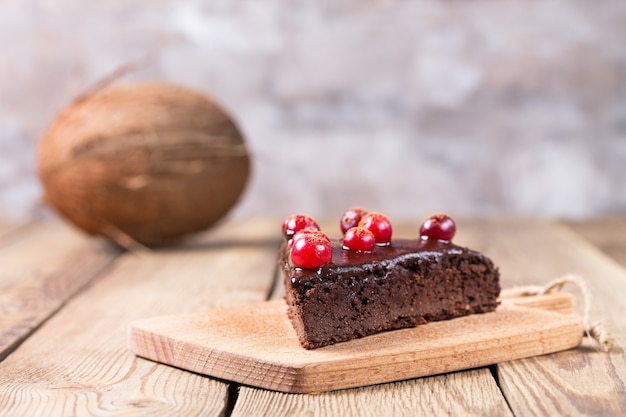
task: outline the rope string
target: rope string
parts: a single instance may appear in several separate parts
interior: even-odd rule
[[[553,280],[542,287],[536,287],[528,290],[523,294],[529,296],[546,294],[561,291],[566,284],[572,284],[578,288],[583,297],[583,323],[585,335],[596,341],[602,350],[606,352],[610,351],[614,345],[613,337],[610,331],[605,324],[597,321],[590,323],[590,316],[592,300],[591,292],[583,278],[574,274],[568,274]]]

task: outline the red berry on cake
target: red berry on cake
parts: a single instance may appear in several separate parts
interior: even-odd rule
[[[362,208],[358,207],[352,207],[344,212],[341,219],[340,224],[341,230],[344,235],[347,231],[347,230],[358,225],[361,219],[368,212]]]
[[[294,236],[293,242],[291,246],[290,253],[291,260],[294,266],[305,269],[317,269],[331,262],[332,258],[332,249],[330,240],[326,234],[320,231],[310,230],[305,232],[301,232]]]
[[[309,216],[300,214],[287,217],[283,222],[282,229],[284,236],[288,239],[292,238],[295,233],[303,229],[309,228],[311,229],[320,230],[319,226],[315,220]]]
[[[451,217],[445,214],[438,213],[431,216],[424,221],[420,229],[420,236],[423,238],[430,238],[445,241],[451,241],[456,233],[456,227],[455,223]]]
[[[373,251],[376,243],[374,234],[370,231],[362,227],[352,227],[345,232],[343,240],[343,249],[351,250],[362,253],[369,253]]]
[[[307,227],[305,228],[300,230],[296,232],[288,242],[289,245],[293,244],[293,242],[299,239],[305,234],[307,234],[313,232],[317,232],[324,233],[317,229],[316,229],[312,227]]]
[[[360,227],[367,229],[374,234],[375,240],[377,245],[387,245],[391,243],[392,227],[390,222],[386,216],[378,212],[370,212],[363,216],[358,225]]]

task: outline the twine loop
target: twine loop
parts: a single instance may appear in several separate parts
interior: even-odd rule
[[[552,280],[542,287],[534,287],[523,294],[528,295],[541,295],[561,291],[566,284],[572,284],[578,288],[583,297],[583,323],[585,335],[596,341],[600,348],[606,352],[610,351],[614,345],[613,337],[610,331],[604,323],[597,321],[590,323],[590,315],[592,299],[591,293],[584,279],[578,275],[574,274],[567,274],[559,278]]]

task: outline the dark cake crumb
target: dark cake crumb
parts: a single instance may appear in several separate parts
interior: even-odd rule
[[[492,261],[481,253],[446,242],[429,239],[394,240],[390,246],[376,248],[373,253],[358,253],[342,250],[340,241],[332,240],[333,254],[331,263],[317,270],[296,269],[290,262],[287,244],[282,247],[280,260],[284,275],[289,315],[303,348],[311,349],[366,336],[380,332],[415,326],[433,321],[444,320],[467,315],[494,311],[498,304],[497,300],[500,292],[499,273]]]

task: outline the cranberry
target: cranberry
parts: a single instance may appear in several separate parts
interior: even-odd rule
[[[368,212],[362,208],[358,207],[352,207],[344,212],[341,219],[340,224],[341,230],[344,235],[347,230],[353,227],[356,227],[361,219]]]
[[[343,240],[343,248],[345,249],[363,253],[368,253],[373,251],[376,243],[374,234],[370,231],[362,227],[352,227],[345,232]]]
[[[444,241],[451,241],[456,233],[456,227],[455,223],[451,217],[445,214],[438,213],[431,216],[424,221],[420,229],[420,236],[423,238],[431,238]]]
[[[316,269],[330,262],[332,258],[332,249],[330,241],[327,235],[320,231],[312,230],[304,233],[299,233],[294,237],[290,252],[291,262],[297,267],[307,269]]]
[[[282,225],[282,230],[285,238],[289,239],[297,232],[303,229],[308,228],[320,230],[320,228],[316,221],[312,218],[306,215],[299,214],[287,217],[284,221]]]
[[[322,232],[318,229],[316,229],[312,227],[306,227],[302,229],[297,231],[292,237],[290,243],[302,237],[302,235],[313,232]]]
[[[367,229],[374,234],[375,240],[377,245],[387,245],[391,243],[392,227],[390,222],[386,216],[377,212],[370,212],[363,216],[358,226]]]

